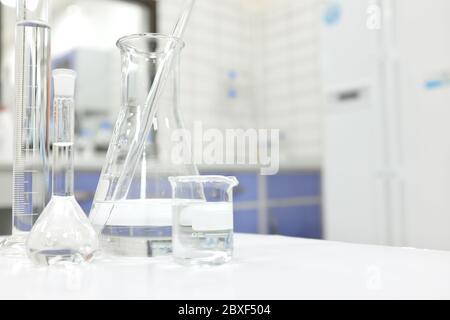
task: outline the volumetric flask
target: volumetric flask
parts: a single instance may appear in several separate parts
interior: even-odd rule
[[[199,264],[217,265],[230,261],[233,250],[233,188],[239,184],[235,177],[212,176],[198,176],[184,177],[183,176],[170,178],[173,190],[174,199],[173,228],[173,256],[177,262],[188,265]]]
[[[0,254],[25,254],[24,246],[27,235],[48,201],[50,197],[50,180],[48,163],[49,145],[49,129],[50,101],[49,97],[50,85],[50,28],[48,24],[48,0],[18,0],[17,5],[16,42],[15,111],[13,183],[13,199],[12,203],[13,219],[13,236],[3,241],[0,245]]]
[[[170,253],[172,248],[172,190],[168,180],[169,176],[189,175],[198,175],[197,169],[190,159],[189,143],[183,137],[184,130],[178,106],[179,100],[179,55],[184,45],[182,41],[174,37],[157,34],[140,34],[123,37],[117,42],[122,58],[122,105],[115,127],[90,214],[90,220],[99,233],[103,251],[113,254],[128,256],[156,256]],[[152,127],[146,139],[142,154],[136,155],[130,154],[129,149],[136,144],[141,127],[145,125],[142,114],[151,87],[154,83],[157,70],[166,60],[167,52],[166,47],[174,48],[172,66],[167,76],[165,85],[158,100],[156,113],[151,123]],[[139,164],[132,177],[130,185],[124,187],[118,182],[130,158],[139,156]]]
[[[74,132],[75,106],[74,97],[76,73],[72,70],[64,69],[53,70],[54,87],[53,138],[52,195],[51,199],[34,225],[27,239],[27,254],[34,263],[42,265],[65,264],[78,264],[91,261],[98,248],[98,238],[96,233],[74,196]]]

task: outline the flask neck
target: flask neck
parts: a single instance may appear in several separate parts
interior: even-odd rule
[[[16,17],[17,21],[36,21],[47,24],[49,20],[49,4],[48,0],[17,0],[17,8]]]
[[[55,97],[54,102],[54,136],[53,147],[53,195],[58,196],[74,196],[74,101],[73,97]]]
[[[165,55],[159,54],[154,57],[123,50],[122,55],[122,106],[126,106],[127,109],[131,108],[138,113],[142,112],[148,104],[152,102],[148,100],[151,90],[158,87],[159,83],[155,83],[158,79],[164,83],[157,95],[158,104],[158,109],[178,109],[177,100],[178,102],[180,76],[179,72],[180,62],[180,51],[176,51],[172,53],[170,70],[166,73],[164,79],[158,78],[157,73],[161,71],[161,65],[167,62]]]

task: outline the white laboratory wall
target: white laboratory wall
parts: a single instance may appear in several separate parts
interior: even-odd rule
[[[251,102],[251,94],[253,89],[252,74],[252,59],[257,58],[252,56],[252,35],[250,31],[249,15],[242,8],[239,0],[218,1],[198,0],[196,4],[184,38],[186,46],[182,53],[181,76],[181,106],[184,118],[189,125],[196,120],[202,121],[206,127],[225,128],[255,127],[255,110]],[[176,0],[158,1],[158,31],[164,33],[170,33],[182,6],[182,2]]]
[[[119,107],[121,94],[120,81],[121,74],[120,65],[120,54],[114,43],[124,35],[149,31],[149,14],[142,4],[107,0],[59,0],[51,2],[50,22],[52,29],[52,58],[58,60],[65,59],[70,60],[68,66],[76,69],[79,74],[77,86],[77,112],[88,112],[110,114],[110,121],[114,121]],[[12,109],[14,105],[14,56],[15,8],[7,6],[2,6],[2,62],[1,87],[3,103]]]
[[[450,25],[448,17],[450,13],[450,2],[446,0],[425,1],[421,0],[397,0],[395,10],[397,21],[397,43],[399,79],[399,99],[402,105],[402,118],[401,127],[403,135],[402,144],[403,153],[405,202],[403,216],[403,228],[399,228],[401,240],[405,245],[441,249],[450,249],[450,80],[450,42],[449,35]]]
[[[325,103],[324,122],[323,184],[324,198],[324,224],[325,238],[331,240],[378,244],[387,244],[387,208],[385,204],[385,196],[386,183],[384,173],[386,166],[382,141],[383,134],[382,121],[380,64],[381,40],[379,30],[372,30],[367,27],[367,9],[375,1],[365,0],[340,0],[338,1],[325,1],[322,10],[322,44],[321,49]]]
[[[189,128],[195,119],[202,121],[204,126],[222,129],[229,128],[272,128],[281,130],[281,141],[280,145],[282,165],[291,166],[307,164],[318,167],[320,162],[321,142],[321,109],[319,53],[319,27],[318,20],[320,0],[272,0],[266,1],[232,0],[222,1],[198,0],[185,36],[186,47],[182,55],[181,98],[182,112]],[[175,0],[158,1],[158,26],[160,32],[169,33],[177,18],[182,2]]]
[[[67,1],[66,6],[59,6],[53,7],[54,17],[52,24],[53,28],[52,39],[52,55],[55,60],[66,58],[72,60],[69,65],[78,72],[77,92],[77,113],[99,115],[109,121],[114,122],[121,103],[121,83],[120,54],[119,50],[115,45],[118,39],[126,35],[148,31],[149,21],[149,14],[142,5],[135,3],[128,3],[121,1],[99,0],[94,1],[88,0]]]
[[[2,57],[2,61],[0,61],[1,67],[1,73],[0,75],[1,79],[0,83],[1,83],[0,89],[2,98],[2,102],[12,113],[14,106],[14,65],[15,67],[14,58],[14,39],[15,31],[14,33],[15,23],[15,8],[3,5],[2,8],[2,27],[0,31],[2,35],[1,39]]]
[[[261,47],[263,66],[260,76],[262,87],[263,118],[262,123],[269,128],[281,128],[281,139],[280,143],[282,164],[290,165],[305,164],[311,164],[318,167],[321,161],[323,124],[320,66],[320,27],[319,20],[321,1],[315,0],[275,0],[266,2],[267,6],[263,13],[262,26],[263,33]]]
[[[191,127],[194,120],[201,120],[205,127],[224,128],[275,128],[281,130],[281,148],[282,164],[293,165],[306,162],[318,168],[321,155],[321,127],[318,58],[319,44],[318,11],[321,0],[229,0],[225,1],[207,0],[198,0],[185,36],[187,46],[183,52],[181,79],[181,106],[186,123]],[[102,12],[101,6],[106,0],[93,1],[85,0],[56,2],[53,23],[55,29],[52,39],[54,56],[59,57],[76,49],[80,61],[89,52],[98,51],[97,56],[115,54],[118,58],[118,51],[114,45],[119,36],[139,31],[148,31],[147,25],[141,25],[145,18],[137,5],[124,6],[118,1],[108,2],[108,12]],[[169,33],[174,25],[183,2],[179,0],[158,0],[158,27],[160,32]],[[92,108],[99,110],[109,106],[111,102],[103,103],[102,97],[90,94],[90,90],[79,90],[88,96],[78,96],[81,110]],[[4,39],[11,51],[5,54],[3,63],[12,66],[13,57],[14,11],[12,7],[8,12],[10,30],[2,32],[10,35]],[[1,79],[6,79],[3,91],[7,103],[13,106],[13,70],[6,67]],[[120,94],[118,79],[121,75],[118,70],[115,75],[107,76],[106,87],[112,81],[115,93]],[[94,88],[98,86],[98,77],[86,78],[79,88]],[[99,14],[106,23],[95,23]],[[124,20],[117,17],[125,15],[130,19]],[[108,100],[118,100],[117,95]]]
[[[325,235],[326,239],[438,249],[450,249],[450,130],[448,124],[450,117],[450,43],[448,39],[450,3],[445,0],[428,1],[424,0],[366,1],[356,0],[327,1],[328,6],[339,5],[340,19],[323,25],[323,69],[326,100],[324,150],[324,183]],[[374,4],[381,10],[381,24],[379,29],[371,29],[366,26]]]
[[[149,22],[149,15],[145,6],[140,4],[121,1],[101,0],[64,0],[61,5],[59,0],[52,5],[52,55],[57,56],[77,48],[93,48],[106,51],[115,50],[115,43],[122,36],[134,33],[148,31]]]

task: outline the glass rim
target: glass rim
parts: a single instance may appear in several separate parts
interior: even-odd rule
[[[236,186],[240,183],[239,182],[236,177],[232,176],[209,175],[198,175],[194,176],[177,176],[169,177],[169,181],[172,183],[193,183],[191,182],[198,183],[227,183],[231,186]]]
[[[185,42],[181,38],[170,35],[159,33],[139,33],[127,35],[122,37],[117,40],[116,45],[120,50],[132,50],[140,54],[156,56],[165,54],[166,52],[162,49],[159,51],[144,51],[131,44],[136,40],[140,40],[145,39],[145,40],[170,41],[174,41],[176,50],[180,50],[185,47]]]

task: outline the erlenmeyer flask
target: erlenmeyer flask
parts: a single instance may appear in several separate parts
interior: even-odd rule
[[[90,216],[91,221],[99,233],[103,249],[110,253],[129,256],[154,256],[171,252],[172,214],[172,194],[169,176],[198,175],[197,167],[190,160],[189,142],[181,138],[184,131],[178,107],[179,98],[179,55],[185,43],[174,37],[157,34],[140,34],[123,37],[117,43],[122,55],[122,105],[109,147],[106,161],[99,182]],[[158,68],[165,60],[169,43],[174,48],[172,66],[157,105],[157,110],[143,153],[139,156],[141,160],[138,167],[135,171],[130,185],[120,190],[118,182],[129,158],[136,155],[129,155],[130,146],[138,142],[138,134],[143,123],[141,114]]]

